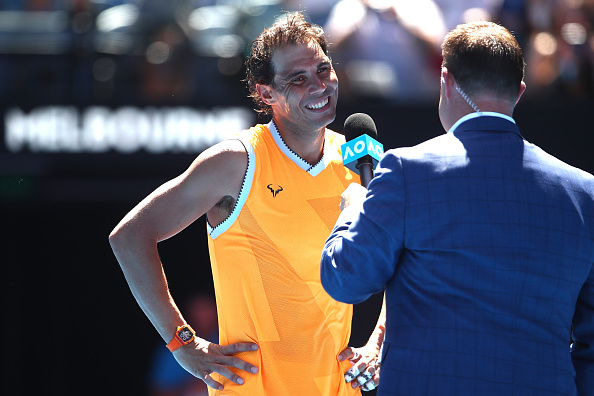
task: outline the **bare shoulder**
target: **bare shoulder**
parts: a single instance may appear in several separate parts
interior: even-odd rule
[[[215,219],[226,214],[220,208],[233,208],[240,190],[247,167],[247,152],[240,141],[226,141],[215,145],[200,154],[185,172],[161,185],[129,212],[116,228],[118,235],[124,229],[128,229],[134,234],[141,233],[151,239],[164,240],[174,235],[206,213],[210,220],[211,214]]]
[[[241,186],[247,167],[248,162],[246,149],[239,140],[227,140],[212,146],[201,153],[194,161],[185,173],[184,178],[191,182],[199,180],[203,188],[205,183],[215,191],[224,191],[226,195],[232,193],[237,185],[237,191]]]
[[[184,177],[189,183],[199,188],[202,197],[208,197],[209,207],[205,208],[209,222],[214,225],[225,219],[231,212],[238,198],[244,179],[248,164],[247,152],[242,142],[238,140],[230,139],[217,144],[209,148],[199,155],[187,171]]]
[[[241,141],[234,139],[229,139],[214,145],[202,152],[196,159],[188,171],[193,171],[195,167],[208,168],[204,170],[209,170],[217,172],[220,171],[227,172],[237,170],[244,171],[247,167],[247,155],[245,147]],[[208,169],[212,167],[213,169]]]

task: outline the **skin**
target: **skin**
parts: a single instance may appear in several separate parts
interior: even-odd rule
[[[442,67],[442,75],[439,106],[439,116],[445,131],[448,131],[458,120],[466,115],[475,112],[472,108],[464,99],[456,89],[456,82],[454,76],[447,68]],[[471,99],[481,111],[488,112],[496,112],[507,115],[511,117],[515,107],[526,88],[525,84],[522,80],[519,96],[513,101],[507,99],[488,91],[484,91],[474,95]]]
[[[247,166],[247,157],[240,142],[217,145],[203,152],[183,174],[159,187],[126,215],[110,234],[109,240],[131,290],[139,305],[166,343],[173,338],[175,329],[186,322],[170,294],[165,275],[157,250],[157,243],[176,234],[206,212],[217,221],[224,219],[227,205],[221,204],[231,199],[236,199],[241,185],[241,180]],[[210,377],[211,373],[216,372],[239,384],[245,380],[231,371],[229,367],[237,368],[249,373],[257,372],[258,368],[232,355],[237,353],[256,350],[258,346],[252,343],[240,343],[223,346],[212,343],[197,337],[193,343],[179,348],[172,353],[182,367],[195,376],[204,380],[207,385],[216,389],[222,389],[221,385]]]
[[[256,89],[264,102],[273,108],[273,118],[284,140],[294,152],[311,164],[317,163],[322,158],[325,127],[334,120],[336,113],[336,108],[338,97],[338,79],[329,59],[323,52],[317,43],[310,42],[306,45],[291,45],[277,50],[272,57],[272,63],[276,74],[271,85],[257,85]],[[313,108],[327,102],[322,108]]]
[[[215,145],[201,153],[184,173],[162,185],[143,200],[126,215],[110,234],[109,241],[131,290],[140,307],[160,334],[164,342],[170,342],[177,326],[187,323],[171,295],[157,248],[157,243],[175,235],[206,213],[210,226],[216,226],[228,217],[237,200],[247,167],[247,155],[240,141],[230,140]],[[263,100],[272,107],[274,120],[283,139],[294,152],[313,165],[322,158],[325,127],[335,119],[338,94],[338,80],[330,61],[316,42],[305,45],[291,45],[276,50],[272,59],[275,76],[272,85],[258,85],[257,89]],[[198,337],[190,344],[179,348],[172,353],[182,367],[214,389],[223,389],[222,385],[211,378],[210,374],[216,372],[238,384],[243,384],[245,375],[258,372],[259,368],[234,356],[238,353],[257,350],[258,346],[253,343],[239,343],[227,345],[216,345]],[[354,349],[348,348],[339,355],[340,360],[352,359],[355,355]],[[230,368],[244,370],[242,376],[233,373]]]

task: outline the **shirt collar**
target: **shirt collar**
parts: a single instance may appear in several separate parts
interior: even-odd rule
[[[448,133],[453,133],[458,126],[464,122],[471,119],[479,117],[486,116],[497,117],[505,119],[515,124],[515,120],[511,117],[501,113],[493,112],[475,112],[467,115],[461,118],[449,129]]]
[[[323,151],[323,155],[319,162],[313,165],[307,162],[288,147],[277,128],[275,123],[271,120],[267,125],[275,142],[281,151],[292,161],[302,169],[313,176],[315,176],[321,172],[328,164],[328,160],[327,149],[330,145],[328,139],[328,134],[325,134]]]

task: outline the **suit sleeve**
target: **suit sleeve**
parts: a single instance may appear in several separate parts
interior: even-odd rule
[[[375,178],[370,182],[366,199],[361,207],[350,206],[341,213],[331,234],[325,243],[321,260],[321,280],[323,286],[330,296],[339,301],[347,303],[358,303],[383,290],[385,285],[395,273],[398,259],[403,248],[405,195],[401,160],[389,150],[378,164]]]
[[[579,396],[594,396],[594,266],[590,272],[589,276],[578,297],[573,323],[573,337],[572,358],[576,373],[576,383]]]

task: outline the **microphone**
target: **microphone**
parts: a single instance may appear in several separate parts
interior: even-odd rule
[[[360,175],[361,185],[366,188],[371,180],[374,176],[373,171],[379,161],[384,153],[383,145],[376,140],[378,133],[374,121],[370,116],[364,113],[356,113],[351,115],[345,120],[344,127],[344,132],[347,142],[341,146],[343,165]]]

